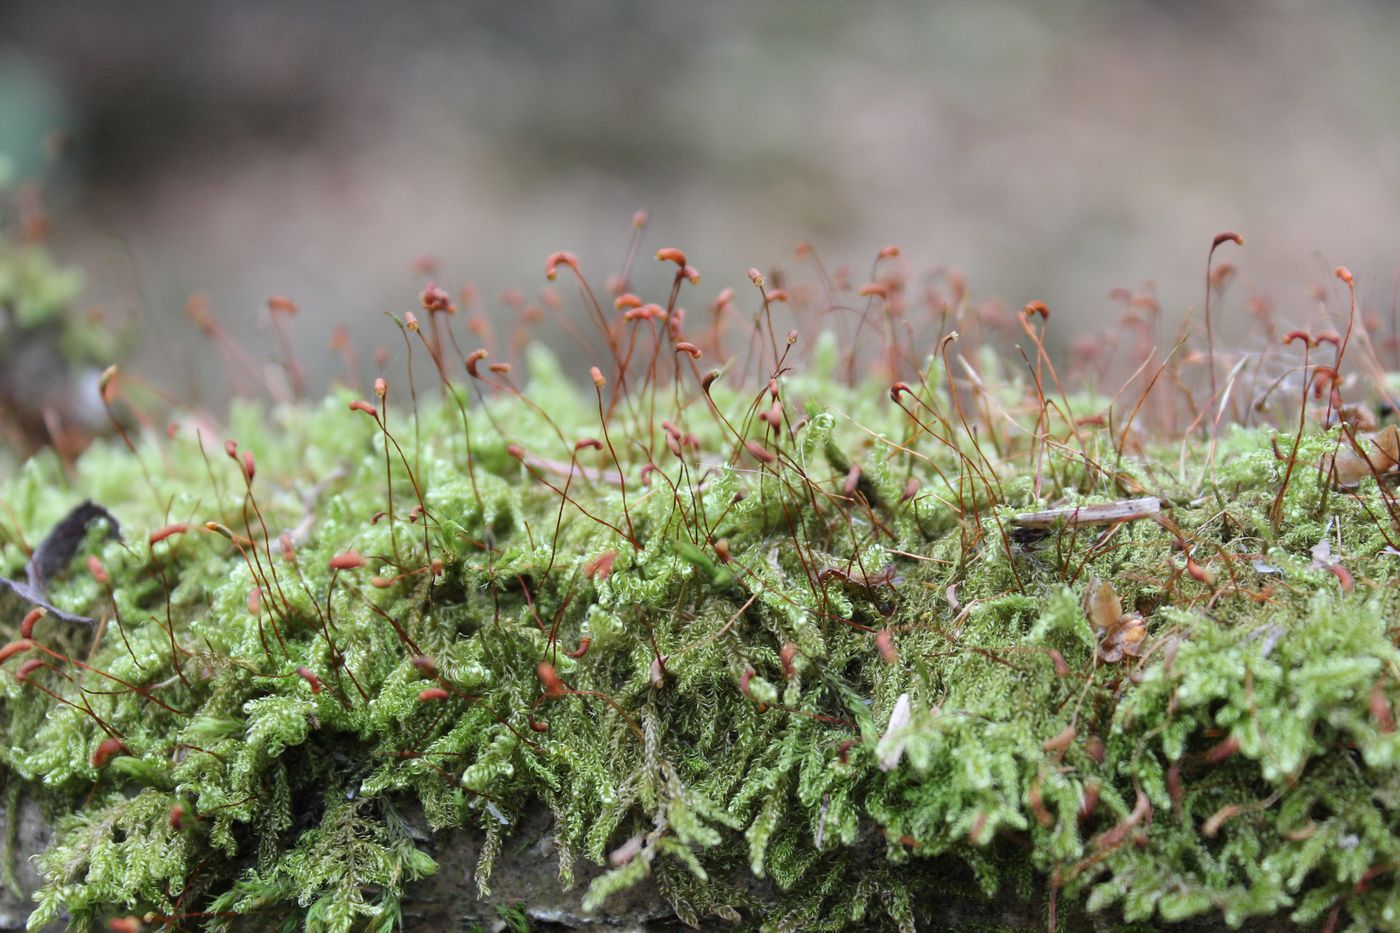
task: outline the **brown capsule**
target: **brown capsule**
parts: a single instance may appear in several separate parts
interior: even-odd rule
[[[1300,842],[1305,841],[1310,838],[1316,833],[1318,826],[1316,823],[1310,820],[1310,822],[1299,828],[1283,832],[1284,838],[1294,842]]]
[[[1199,565],[1189,553],[1186,559],[1186,568],[1188,573],[1195,579],[1208,586],[1213,585],[1214,579],[1213,575],[1207,570]]]
[[[304,666],[299,666],[296,670],[297,675],[308,683],[313,694],[320,694],[322,690],[322,685],[319,679],[311,670]]]
[[[607,551],[585,564],[583,568],[586,577],[604,580],[611,575],[615,561],[618,555],[616,551]]]
[[[1208,838],[1214,838],[1225,822],[1242,812],[1244,808],[1238,804],[1227,804],[1214,813],[1202,826],[1202,835]]]
[[[568,691],[559,677],[555,667],[547,661],[541,661],[537,666],[537,674],[543,685],[547,697],[554,699],[566,696]]]
[[[757,440],[749,440],[745,442],[745,446],[751,456],[765,464],[771,464],[775,462],[777,458],[775,454],[765,448]]]
[[[46,615],[47,611],[42,607],[35,607],[28,612],[23,618],[21,622],[19,631],[21,638],[26,640],[31,638],[34,626],[38,620]]]
[[[1202,757],[1205,762],[1215,764],[1227,760],[1239,750],[1240,742],[1233,736],[1228,736],[1203,754]]]
[[[45,661],[41,658],[35,658],[24,662],[17,670],[14,676],[16,681],[24,682],[28,676],[40,668],[45,666]]]
[[[86,562],[89,570],[91,574],[98,583],[105,585],[109,584],[110,578],[99,559],[95,556],[89,555]]]
[[[149,539],[149,544],[153,546],[158,543],[176,535],[185,533],[188,529],[186,523],[176,523],[164,527],[152,533]]]
[[[1101,850],[1114,848],[1124,842],[1130,832],[1151,815],[1152,809],[1150,801],[1140,787],[1137,791],[1137,799],[1133,810],[1126,818],[1109,830],[1105,832],[1097,839],[1095,847]]]
[[[853,497],[857,491],[862,474],[860,465],[853,464],[849,469],[843,487],[843,493],[848,498]]]
[[[1062,753],[1073,741],[1077,734],[1075,727],[1068,724],[1064,729],[1055,736],[1043,742],[1042,747],[1045,751],[1055,753]]]
[[[348,570],[360,568],[367,564],[366,559],[355,551],[348,551],[333,556],[328,563],[331,570]]]
[[[875,644],[882,659],[887,665],[894,665],[898,660],[898,655],[892,635],[888,629],[882,629],[875,636]]]
[[[99,744],[92,754],[91,763],[94,768],[100,769],[104,767],[112,757],[122,754],[126,754],[126,750],[122,742],[118,739],[110,737]]]
[[[785,677],[791,679],[797,674],[793,662],[798,652],[798,648],[796,644],[792,642],[785,642],[780,649],[779,655]]]
[[[682,250],[675,248],[662,248],[656,252],[656,259],[664,262],[669,261],[674,263],[683,271],[687,264],[686,254]]]
[[[441,687],[431,687],[420,691],[417,699],[421,702],[431,702],[444,700],[449,697],[448,691]]]
[[[434,659],[427,655],[418,655],[411,659],[411,663],[423,676],[428,677],[436,676],[436,669]]]
[[[456,309],[446,291],[431,281],[420,295],[420,302],[423,309],[431,313],[455,313]]]
[[[1054,818],[1044,805],[1041,792],[1041,779],[1038,774],[1033,780],[1029,789],[1028,798],[1031,809],[1039,824],[1044,828],[1048,828],[1054,824]]]
[[[270,312],[285,314],[289,316],[293,316],[297,314],[299,310],[297,303],[291,299],[287,297],[279,295],[272,295],[267,300],[267,306]]]
[[[566,251],[557,251],[548,256],[546,264],[546,279],[553,281],[557,275],[557,267],[561,265],[568,266],[578,275],[579,269],[577,258],[574,254]]]
[[[741,674],[739,682],[739,687],[742,693],[747,697],[752,698],[749,689],[749,683],[756,673],[751,667],[746,667]]]
[[[1167,772],[1166,783],[1168,794],[1174,808],[1180,816],[1184,793],[1184,789],[1181,778],[1179,761],[1173,761]]]

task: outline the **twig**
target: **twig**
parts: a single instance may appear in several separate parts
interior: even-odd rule
[[[1161,510],[1161,500],[1151,496],[1111,502],[1060,508],[1012,516],[1012,522],[1020,527],[1037,528],[1049,528],[1062,521],[1071,526],[1099,525],[1130,521],[1151,517],[1159,514]]]

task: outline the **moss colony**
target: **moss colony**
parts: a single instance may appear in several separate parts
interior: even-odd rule
[[[676,307],[694,272],[677,251],[661,251],[677,272],[668,304],[590,302],[592,357],[566,366],[543,350],[459,352],[447,294],[429,287],[418,315],[399,320],[404,352],[373,390],[341,390],[319,404],[239,404],[216,432],[182,415],[168,432],[143,429],[136,385],[109,371],[103,393],[133,418],[68,466],[50,451],[15,466],[0,484],[3,595],[0,770],[10,804],[39,787],[58,815],[31,923],[124,928],[395,929],[411,882],[436,870],[401,815],[420,806],[433,828],[468,826],[484,838],[474,884],[488,892],[494,860],[530,808],[548,808],[563,883],[585,862],[606,867],[577,894],[589,910],[641,882],[653,886],[685,923],[795,930],[919,927],[943,899],[979,891],[1032,901],[1050,927],[1078,928],[1089,911],[1120,922],[1276,916],[1328,928],[1396,928],[1400,741],[1395,729],[1398,506],[1388,485],[1400,451],[1360,403],[1385,380],[1360,314],[1342,315],[1347,335],[1297,333],[1248,355],[1185,339],[1168,353],[1126,339],[1096,370],[1130,374],[1119,394],[1050,366],[1044,306],[999,318],[946,280],[913,297],[889,250],[860,290],[836,277],[789,297],[755,273],[752,303],[724,294],[702,325]],[[1156,324],[1147,301],[1128,311],[1143,334]],[[993,354],[1001,327],[1025,352]]]

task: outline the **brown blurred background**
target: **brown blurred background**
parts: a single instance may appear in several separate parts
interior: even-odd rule
[[[1371,307],[1387,310],[1400,257],[1400,7],[1392,3],[979,2],[975,4],[598,0],[373,3],[363,0],[83,3],[66,0],[5,0],[0,5],[0,144],[18,176],[42,178],[58,254],[88,267],[88,297],[118,313],[140,313],[146,363],[173,383],[198,380],[200,336],[182,312],[188,294],[203,289],[229,328],[263,347],[256,323],[268,294],[288,294],[302,306],[293,332],[322,376],[337,367],[325,339],[343,321],[363,348],[398,339],[381,314],[411,308],[421,281],[411,266],[424,253],[440,257],[444,285],[536,289],[549,251],[572,248],[599,282],[621,262],[634,209],[651,210],[648,246],[681,245],[704,274],[703,295],[746,284],[745,269],[790,262],[794,243],[809,239],[829,260],[864,267],[882,244],[898,243],[916,267],[957,266],[977,293],[1017,305],[1039,297],[1077,329],[1100,329],[1117,314],[1108,290],[1152,281],[1169,316],[1199,305],[1205,254],[1216,231],[1235,228],[1248,242],[1235,254],[1246,287],[1272,294],[1283,322],[1310,314],[1309,289],[1337,262],[1351,266]],[[45,157],[42,139],[55,128],[68,134],[68,156]]]

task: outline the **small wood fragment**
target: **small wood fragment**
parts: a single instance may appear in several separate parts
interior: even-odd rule
[[[1012,518],[1016,525],[1029,528],[1049,528],[1062,521],[1071,526],[1098,525],[1112,524],[1151,517],[1161,513],[1161,499],[1149,496],[1104,503],[1066,507],[1017,515]]]

